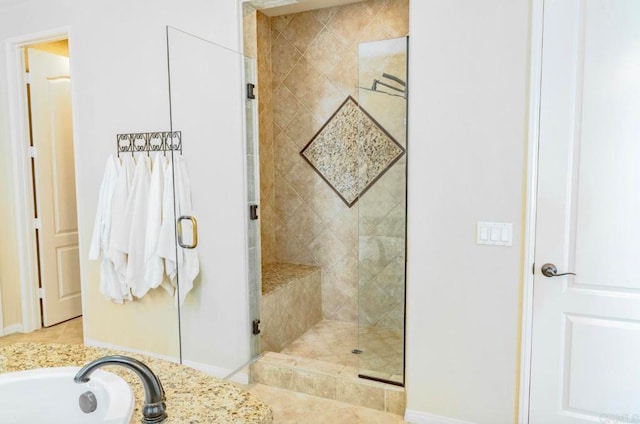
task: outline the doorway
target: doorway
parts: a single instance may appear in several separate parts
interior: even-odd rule
[[[24,46],[26,99],[29,122],[29,148],[31,159],[34,223],[38,273],[38,284],[42,325],[48,327],[76,317],[82,314],[81,304],[78,237],[71,96],[71,85],[69,64],[68,39]]]
[[[638,53],[640,8],[636,2],[627,0],[605,1],[586,1],[546,2],[539,20],[545,47],[541,50],[539,115],[538,142],[537,192],[531,200],[535,210],[535,230],[530,231],[535,240],[533,276],[529,280],[529,325],[525,339],[530,338],[530,385],[526,385],[528,406],[524,410],[523,423],[583,424],[594,422],[637,422],[640,411],[637,394],[640,389],[636,376],[640,370],[637,359],[640,349],[640,320],[639,275],[636,267],[640,229],[637,218],[640,202],[636,188],[640,182],[637,164],[640,157],[637,140],[640,130],[635,114],[640,106],[640,80],[637,76]]]
[[[15,166],[16,212],[18,219],[18,236],[21,240],[20,263],[21,279],[22,332],[28,332],[60,323],[82,315],[80,283],[73,130],[69,44],[66,31],[55,31],[50,34],[41,34],[31,37],[9,40],[9,62],[9,90],[11,109],[11,125]]]

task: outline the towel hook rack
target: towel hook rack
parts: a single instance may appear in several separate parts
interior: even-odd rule
[[[146,152],[148,156],[152,151],[161,151],[166,155],[166,151],[174,151],[182,154],[182,136],[181,131],[167,132],[126,133],[116,135],[117,156],[120,157],[120,153],[131,153],[133,157],[136,152]]]

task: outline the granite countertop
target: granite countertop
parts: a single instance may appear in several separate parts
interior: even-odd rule
[[[160,379],[165,390],[168,418],[167,423],[183,424],[224,423],[271,423],[273,418],[271,408],[249,393],[234,385],[188,367],[160,359],[156,359],[141,355],[107,349],[88,347],[80,345],[46,344],[32,343],[19,343],[0,348],[0,373],[5,373],[45,367],[79,366],[103,356],[117,354],[129,356],[140,360],[152,369]],[[138,377],[130,370],[117,366],[105,366],[103,369],[118,375],[130,384],[137,402],[131,423],[138,423],[142,417],[141,410],[144,397],[144,390]]]

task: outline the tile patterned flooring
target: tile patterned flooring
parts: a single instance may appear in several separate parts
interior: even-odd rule
[[[338,321],[323,320],[311,328],[279,353],[328,362],[360,369],[364,373],[371,376],[401,382],[403,370],[403,351],[404,347],[402,330],[372,327],[363,328],[359,329],[357,325]],[[356,347],[363,351],[360,355],[356,355],[351,352]]]
[[[274,424],[295,424],[300,423],[311,424],[316,423],[320,424],[329,423],[396,424],[404,422],[401,416],[352,405],[277,388],[257,384],[246,387],[248,391],[255,395],[271,406],[274,413]],[[48,328],[44,328],[29,334],[14,334],[0,338],[0,346],[6,346],[14,343],[27,342],[83,344],[82,325],[82,318],[80,317]],[[342,357],[346,362],[351,357],[338,350],[335,357]],[[349,346],[349,353],[353,347],[349,342],[344,344]],[[337,338],[339,338],[342,333],[338,333]]]
[[[346,366],[354,367],[358,367],[358,356],[352,353],[352,350],[358,347],[358,330],[357,325],[338,321],[322,320],[307,331],[300,337],[280,352],[284,354],[318,360]]]
[[[0,347],[23,342],[48,343],[73,344],[83,344],[83,336],[82,317],[78,317],[47,328],[43,328],[28,334],[18,333],[12,334],[4,337],[0,337]]]

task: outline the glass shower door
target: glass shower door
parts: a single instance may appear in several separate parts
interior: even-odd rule
[[[178,283],[177,307],[179,311],[182,362],[220,377],[226,377],[249,361],[256,350],[251,322],[257,315],[256,302],[249,302],[249,297],[260,291],[250,287],[247,280],[248,204],[256,190],[246,186],[240,175],[245,175],[251,142],[246,136],[255,137],[255,131],[248,131],[246,125],[255,121],[255,111],[247,94],[247,83],[253,79],[254,68],[242,54],[168,26],[167,35],[170,96],[171,130],[181,132],[182,154],[173,151],[174,191],[176,200]]]
[[[358,124],[359,172],[359,183],[364,192],[359,199],[359,263],[358,312],[359,376],[400,385],[404,382],[405,267],[406,225],[406,188],[407,38],[393,39],[359,44],[359,107],[364,113]]]

